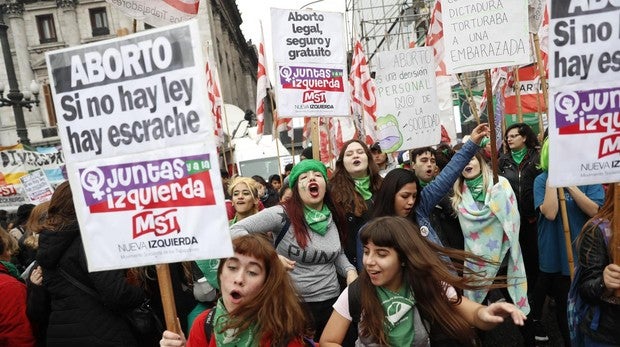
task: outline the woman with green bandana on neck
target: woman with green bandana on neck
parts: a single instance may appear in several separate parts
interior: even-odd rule
[[[535,178],[542,172],[538,167],[540,160],[538,151],[539,145],[538,138],[530,126],[524,123],[515,123],[506,128],[504,139],[508,151],[499,157],[498,173],[508,180],[516,196],[521,222],[519,238],[530,293],[535,283],[539,270],[537,231],[537,220],[538,214],[534,205],[534,194],[533,190]]]
[[[251,233],[272,233],[277,242],[276,249],[282,262],[287,267],[301,297],[305,301],[313,319],[316,338],[320,335],[332,311],[332,305],[341,292],[337,274],[347,279],[347,284],[353,281],[357,276],[355,268],[348,260],[343,251],[344,234],[338,231],[344,229],[345,217],[334,207],[327,186],[327,170],[321,162],[307,158],[294,166],[289,177],[289,182],[293,195],[286,203],[266,209],[231,226],[232,238]]]
[[[344,245],[344,250],[350,262],[360,268],[362,255],[357,253],[358,231],[370,218],[374,204],[374,195],[380,188],[382,180],[369,148],[363,142],[356,140],[350,140],[344,143],[336,162],[335,171],[329,182],[330,193],[337,208],[342,210],[347,219],[346,241]]]
[[[497,184],[493,183],[492,173],[480,150],[464,169],[454,185],[452,203],[458,217],[464,237],[465,251],[484,257],[489,263],[466,263],[467,267],[476,272],[483,271],[488,277],[507,276],[507,292],[502,291],[501,296],[493,297],[489,294],[488,289],[480,290],[464,290],[464,296],[473,301],[480,303],[487,301],[496,301],[502,298],[515,304],[524,314],[528,314],[530,309],[527,296],[527,285],[524,266],[518,239],[520,224],[520,218],[514,194],[509,182],[504,178],[500,176]]]
[[[470,327],[489,330],[509,317],[516,325],[523,325],[526,316],[515,306],[505,302],[485,306],[468,299],[461,294],[463,289],[471,290],[501,286],[480,284],[482,274],[474,274],[458,265],[454,265],[447,258],[457,259],[461,262],[485,262],[485,260],[471,253],[439,246],[422,236],[418,226],[403,217],[378,217],[367,224],[359,234],[364,247],[363,258],[364,269],[359,278],[342,293],[334,305],[334,311],[320,339],[320,347],[340,346],[351,322],[359,322],[359,338],[355,346],[396,346],[400,347],[442,345],[458,345],[456,341],[451,344],[443,344],[435,338],[443,333],[463,345],[471,345],[475,338],[475,330]],[[456,275],[453,266],[472,276],[466,278]]]
[[[257,234],[243,236],[233,240],[234,255],[221,261],[217,271],[218,279],[222,293],[215,307],[199,315],[192,327],[187,342],[184,336],[170,331],[165,331],[160,342],[160,346],[217,347],[238,346],[277,346],[298,347],[307,346],[311,343],[303,338],[307,329],[308,319],[292,283],[271,244],[265,237]]]

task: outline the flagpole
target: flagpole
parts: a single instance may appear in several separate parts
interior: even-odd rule
[[[320,156],[319,123],[319,117],[315,116],[314,116],[312,117],[311,118],[311,139],[312,145],[313,159],[315,159],[320,161]]]
[[[278,124],[278,115],[275,108],[274,97],[275,93],[271,89],[268,92],[272,112],[272,116],[275,127],[275,134],[272,134],[272,136],[275,136],[276,148],[276,152],[278,159],[278,176],[280,177],[280,181],[283,182],[282,173],[281,159],[279,147],[279,141],[280,133],[277,128]]]
[[[548,108],[547,104],[548,96],[548,91],[546,75],[544,64],[540,47],[540,43],[539,38],[537,33],[533,33],[533,38],[536,56],[538,70],[539,70],[540,83],[543,95],[543,102],[542,104],[544,110],[545,108],[548,115]],[[543,132],[542,125],[543,124],[542,119],[542,112],[538,123],[541,124],[541,132]]]
[[[491,160],[493,176],[493,183],[494,185],[498,183],[498,160],[496,139],[495,120],[494,112],[493,95],[491,76],[490,70],[486,68],[485,73],[485,78],[487,93],[487,110],[488,120],[490,131],[491,153]]]
[[[517,108],[518,119],[519,123],[523,123],[523,111],[521,101],[520,79],[519,76],[519,67],[517,64],[513,69],[514,79],[515,83],[514,84],[515,94],[516,98]]]
[[[569,272],[572,281],[574,277],[574,261],[571,236],[567,211],[566,200],[564,189],[561,187],[557,189],[560,202],[560,207],[564,233],[565,239],[565,247],[566,247]]]

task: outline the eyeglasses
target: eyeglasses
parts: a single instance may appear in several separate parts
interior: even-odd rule
[[[517,137],[521,136],[521,134],[510,134],[512,135],[508,135],[507,138],[509,139],[513,139]]]

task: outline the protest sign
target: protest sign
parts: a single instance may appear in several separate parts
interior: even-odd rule
[[[613,182],[620,182],[620,82],[617,77],[620,66],[620,7],[608,1],[550,1],[549,76],[550,157],[549,182],[554,187]]]
[[[135,19],[143,21],[153,26],[158,27],[171,24],[179,23],[195,17],[198,12],[200,0],[107,0],[108,3],[114,5],[128,16]]]
[[[288,10],[271,8],[273,53],[276,75],[276,87],[278,98],[278,112],[281,117],[336,116],[345,116],[350,113],[347,89],[347,65],[344,41],[344,22],[342,13],[320,12],[304,10]]]
[[[32,172],[27,175],[20,177],[20,180],[24,191],[28,197],[31,202],[36,204],[50,200],[53,193],[53,190],[43,170],[39,169]]]
[[[199,259],[228,257],[232,254],[213,127],[207,105],[205,76],[197,25],[194,20],[182,24],[148,31],[116,39],[51,52],[46,55],[56,111],[59,116],[59,134],[64,149],[68,175],[90,270],[95,271]]]
[[[453,0],[442,2],[443,24],[445,49],[444,60],[449,74],[507,66],[525,64],[531,62],[531,51],[529,42],[528,21],[528,5],[526,1],[476,0]]]
[[[439,108],[437,98],[435,72],[436,67],[431,46],[395,51],[380,52],[375,56],[377,69],[375,79],[377,102],[377,129],[378,137],[382,151],[390,153],[397,151],[439,144],[441,135]]]
[[[62,153],[54,147],[37,147],[35,151],[24,149],[22,143],[17,145],[5,147],[0,147],[0,209],[4,209],[10,211],[16,211],[19,205],[31,202],[23,188],[20,178],[35,170],[41,169],[44,173],[47,181],[54,186],[66,180],[62,172],[64,167],[64,159]]]

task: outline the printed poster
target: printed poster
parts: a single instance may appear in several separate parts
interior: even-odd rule
[[[452,0],[441,2],[442,8],[445,51],[444,60],[448,74],[488,69],[499,67],[531,63],[531,52],[529,36],[528,6],[527,1],[475,0]]]
[[[554,1],[547,3],[550,9],[549,48],[549,76],[550,159],[549,182],[554,187],[616,182],[620,181],[620,84],[618,71],[620,71],[620,8],[605,1]]]
[[[342,13],[320,12],[305,10],[292,10],[271,8],[273,53],[276,75],[276,88],[278,99],[278,113],[283,117],[334,116],[348,116],[350,112],[349,99],[346,85],[348,84],[346,50],[344,42],[344,21]]]
[[[197,22],[191,21],[182,24],[82,46],[51,52],[46,55],[61,141],[64,149],[67,168],[90,271],[97,271],[200,259],[228,257],[232,252],[212,121],[205,103],[206,85]]]
[[[435,75],[436,64],[434,60],[432,47],[422,47],[405,50],[380,52],[375,57],[376,70],[375,80],[377,104],[377,134],[382,150],[388,153],[438,144],[441,138],[441,126]]]
[[[30,172],[41,169],[44,172],[46,179],[52,186],[56,186],[66,180],[63,174],[65,164],[63,155],[61,151],[54,147],[37,147],[35,151],[25,150],[22,144],[18,144],[13,146],[0,147],[0,208],[12,212],[16,211],[19,206],[31,202],[27,194],[24,189],[20,179]]]
[[[53,190],[43,170],[38,169],[20,178],[21,183],[25,192],[32,203],[37,204],[50,200],[53,194]]]

